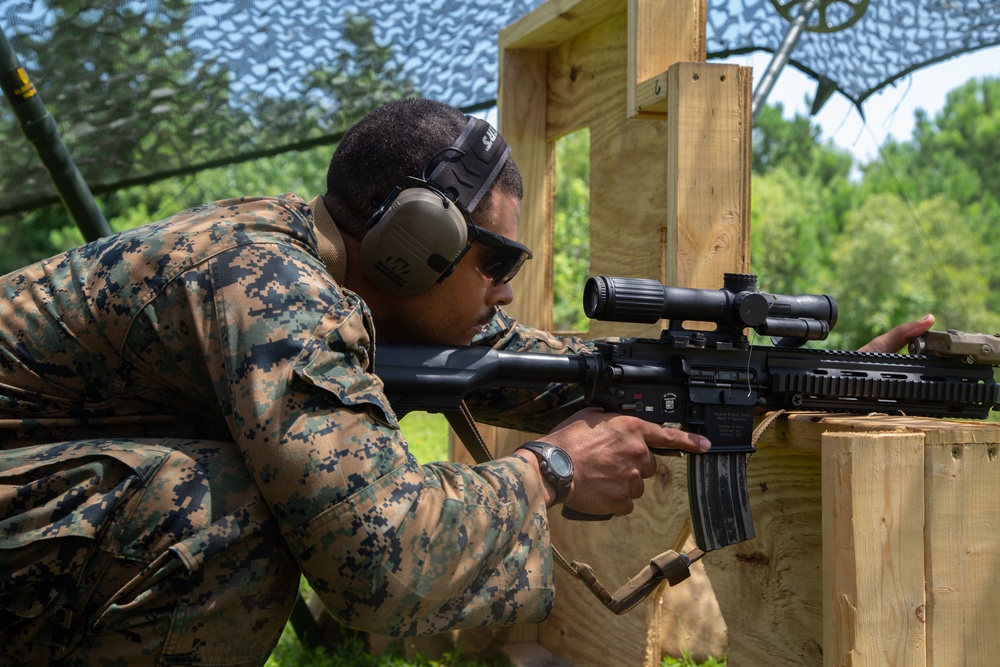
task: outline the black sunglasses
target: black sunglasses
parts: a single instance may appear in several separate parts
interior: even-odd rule
[[[480,269],[487,276],[491,278],[495,287],[509,282],[518,272],[526,261],[532,257],[530,250],[524,245],[471,223],[467,221],[468,239],[477,241],[489,249],[482,262]]]

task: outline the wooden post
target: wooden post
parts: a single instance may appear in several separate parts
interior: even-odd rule
[[[1000,426],[922,419],[797,414],[781,420],[763,437],[749,467],[750,499],[757,532],[756,539],[710,553],[702,560],[728,628],[729,665],[920,665],[991,664],[1000,652],[1000,634],[993,629],[1000,589],[1000,460]],[[703,63],[705,0],[550,0],[502,32],[500,39],[500,127],[525,178],[520,234],[536,255],[514,283],[518,302],[509,310],[525,324],[551,330],[554,160],[553,142],[570,132],[589,127],[591,139],[591,273],[658,279],[672,285],[718,288],[726,271],[748,272],[751,114],[749,68]],[[672,593],[619,617],[606,612],[578,583],[559,575],[556,607],[541,627],[514,629],[507,641],[534,642],[580,666],[659,666],[662,628]],[[554,543],[568,556],[591,564],[608,587],[616,587],[654,555],[677,544],[688,513],[684,466],[663,458],[634,514],[601,525],[573,523],[551,516]],[[592,323],[589,336],[658,336],[659,326]],[[500,456],[528,438],[527,434],[486,429]]]
[[[872,433],[835,433],[824,436],[822,459],[824,500],[823,505],[824,657],[826,665],[924,665],[926,609],[924,590],[923,510],[924,504],[924,435],[918,432],[876,432]]]

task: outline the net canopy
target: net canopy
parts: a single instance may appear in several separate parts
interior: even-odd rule
[[[417,95],[434,98],[471,112],[495,106],[497,86],[497,39],[500,29],[534,9],[542,0],[63,0],[0,0],[0,23],[90,187],[96,193],[315,145],[331,144],[366,111],[393,99]],[[921,65],[1000,42],[1000,11],[995,0],[822,0],[821,9],[794,51],[790,64],[832,85],[859,105],[872,92]],[[757,50],[776,51],[798,11],[802,0],[708,0],[707,27],[708,58],[717,59]],[[58,201],[53,187],[6,100],[0,106],[0,215],[28,210]]]

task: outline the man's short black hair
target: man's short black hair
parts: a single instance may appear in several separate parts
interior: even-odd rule
[[[390,103],[371,112],[345,133],[331,160],[327,176],[327,193],[323,199],[333,218],[342,229],[359,239],[364,233],[364,225],[394,187],[403,185],[407,176],[420,177],[424,167],[435,154],[454,143],[468,122],[466,116],[456,108],[433,100],[417,98]],[[521,176],[513,160],[508,160],[491,189],[520,198],[524,195]],[[476,215],[489,207],[487,199],[476,210]]]

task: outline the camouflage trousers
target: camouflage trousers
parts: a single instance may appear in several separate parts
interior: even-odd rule
[[[95,440],[44,445],[0,452],[0,665],[217,665],[263,665],[276,643],[295,601],[300,572],[233,443],[183,440]]]

